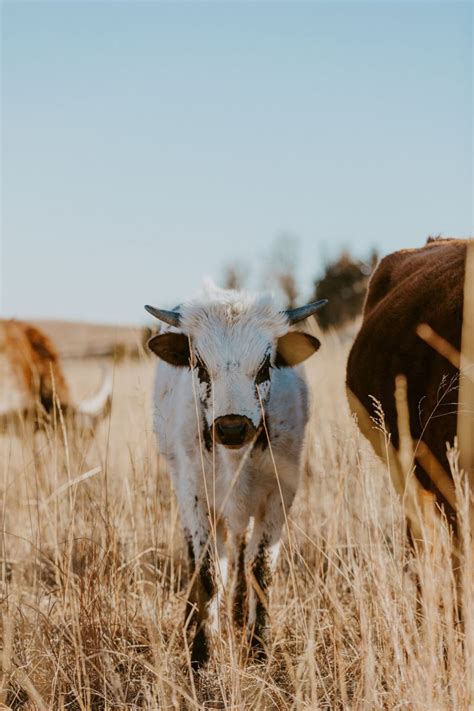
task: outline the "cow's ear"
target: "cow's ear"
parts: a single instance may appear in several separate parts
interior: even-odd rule
[[[161,359],[172,365],[180,367],[189,367],[190,363],[190,355],[189,340],[187,336],[183,334],[169,332],[167,333],[155,336],[148,341],[148,347]]]
[[[302,332],[293,331],[279,338],[277,342],[277,351],[275,363],[275,367],[289,367],[297,365],[305,360],[316,352],[321,345],[319,340],[313,336]]]

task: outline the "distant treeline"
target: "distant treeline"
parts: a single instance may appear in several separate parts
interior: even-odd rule
[[[318,322],[323,328],[340,327],[357,317],[362,311],[369,278],[378,260],[377,255],[374,251],[367,262],[353,258],[348,252],[344,251],[336,260],[327,263],[322,277],[316,280],[314,286],[314,299],[327,298],[330,302],[318,313]]]
[[[318,314],[318,322],[324,330],[331,327],[339,328],[356,318],[362,311],[369,278],[378,260],[378,255],[374,250],[365,261],[354,257],[347,250],[343,250],[336,258],[325,262],[321,275],[315,278],[313,290],[310,300],[326,298],[329,302]],[[262,286],[267,289],[279,291],[287,307],[292,308],[303,299],[299,293],[297,276],[298,244],[294,238],[283,235],[274,244],[272,252],[266,260],[266,270],[262,279]],[[237,262],[226,266],[222,281],[224,287],[236,289],[245,287],[248,273],[248,269],[242,264]]]
[[[353,257],[348,250],[343,250],[336,258],[325,261],[321,275],[315,278],[312,293],[308,300],[328,299],[328,304],[318,312],[317,322],[324,329],[342,327],[355,319],[362,311],[369,278],[378,260],[378,255],[374,250],[366,261]],[[265,270],[260,279],[260,284],[263,289],[279,292],[286,307],[291,309],[303,301],[299,290],[297,274],[298,256],[298,242],[293,238],[283,235],[276,240],[268,257],[264,260]],[[226,265],[220,283],[224,288],[239,289],[246,288],[250,269],[243,262],[236,262]],[[146,352],[146,344],[150,337],[159,331],[159,325],[153,323],[142,331],[142,345]]]

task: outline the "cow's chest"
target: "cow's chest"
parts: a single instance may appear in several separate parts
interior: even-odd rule
[[[238,456],[225,454],[206,462],[206,478],[202,482],[203,492],[209,501],[210,508],[227,520],[231,528],[240,529],[248,524],[249,519],[255,512],[268,492],[270,481],[260,460],[257,465],[254,457],[242,458],[242,454]]]

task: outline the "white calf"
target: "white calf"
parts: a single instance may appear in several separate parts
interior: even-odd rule
[[[234,594],[234,619],[239,624],[244,624],[247,610],[251,644],[259,654],[264,654],[268,627],[268,595],[285,515],[292,503],[298,484],[305,428],[308,417],[308,390],[301,369],[293,368],[315,352],[321,344],[312,335],[289,331],[289,326],[309,316],[321,307],[325,301],[285,312],[279,311],[271,298],[254,297],[245,293],[212,288],[205,297],[169,311],[145,307],[152,314],[172,327],[149,340],[149,347],[161,360],[157,373],[154,397],[155,423],[161,454],[166,458],[175,487],[195,582],[190,598],[197,624],[191,657],[196,668],[209,658],[213,611],[217,615],[217,564],[221,572],[225,567],[225,534],[229,533],[234,545],[236,578]],[[249,523],[253,517],[253,528],[249,536]],[[247,572],[251,585],[247,595]]]

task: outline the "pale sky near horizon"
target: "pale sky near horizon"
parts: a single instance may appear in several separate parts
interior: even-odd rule
[[[225,263],[242,261],[250,273],[249,286],[259,286],[275,236],[286,232],[297,239],[301,300],[310,295],[313,277],[319,273],[325,260],[345,247],[363,258],[375,247],[383,254],[398,248],[421,245],[429,234],[473,235],[473,4],[453,1],[305,2],[41,2],[2,2],[2,230],[0,256],[0,315],[24,318],[57,318],[119,323],[145,322],[144,302],[166,307],[191,297],[207,275],[219,282]]]

